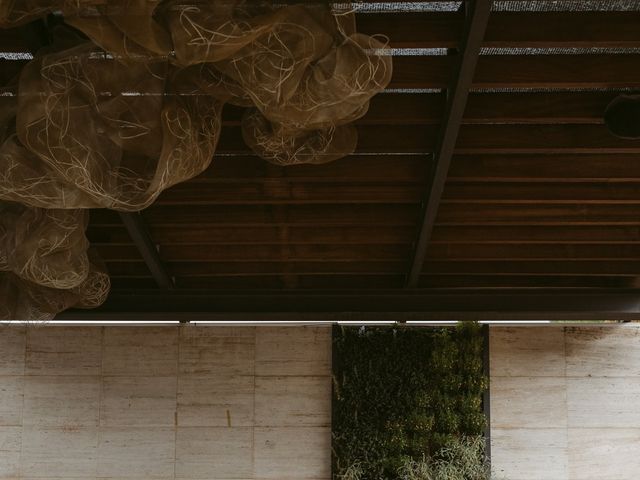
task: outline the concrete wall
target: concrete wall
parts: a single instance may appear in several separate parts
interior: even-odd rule
[[[494,468],[508,480],[636,480],[640,475],[640,326],[625,325],[617,327],[581,328],[567,327],[491,328],[490,338],[491,358],[491,417],[492,457]]]
[[[0,479],[95,479],[328,480],[330,476],[330,328],[239,328],[186,326],[125,328],[46,327],[26,329],[0,328]]]

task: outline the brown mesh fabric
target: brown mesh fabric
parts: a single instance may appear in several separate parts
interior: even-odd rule
[[[66,22],[90,38],[89,42],[65,31],[57,42],[40,50],[5,91],[16,93],[16,97],[0,97],[0,202],[0,276],[0,318],[48,318],[69,306],[90,307],[101,304],[109,288],[108,277],[87,255],[86,214],[82,209],[107,208],[122,211],[139,211],[150,205],[165,189],[203,173],[212,160],[220,136],[222,107],[226,102],[248,108],[242,120],[242,135],[249,148],[266,160],[279,165],[327,163],[355,152],[358,130],[351,123],[365,115],[372,97],[386,88],[391,79],[392,63],[385,41],[356,32],[354,13],[334,11],[328,2],[276,7],[268,1],[216,0],[7,0],[0,2],[0,27],[17,25],[53,12],[61,12]]]
[[[88,210],[56,210],[32,208],[12,203],[0,203],[0,271],[11,271],[23,279],[44,286],[61,289],[68,289],[76,287],[86,279],[89,269],[89,260],[87,254],[89,244],[85,236],[85,231],[88,221]]]
[[[92,44],[85,44],[62,52],[47,54],[29,63],[20,76],[19,104],[16,122],[17,136],[4,143],[0,151],[0,198],[45,208],[85,208],[102,207],[125,211],[137,211],[149,206],[164,189],[193,177],[205,170],[211,162],[220,131],[221,103],[214,98],[200,95],[186,96],[173,94],[169,83],[171,70],[165,61],[140,62],[127,65],[108,58]]]
[[[335,128],[358,119],[367,112],[370,98],[384,89],[390,81],[392,72],[391,56],[380,55],[387,46],[372,37],[352,32],[353,15],[334,16],[327,5],[297,5],[275,10],[263,6],[250,8],[248,3],[238,1],[221,4],[202,2],[186,6],[176,3],[168,11],[167,21],[174,43],[177,62],[184,65],[208,62],[221,74],[225,85],[232,84],[250,100],[263,118],[254,111],[246,116],[243,135],[248,145],[264,159],[283,165],[302,163],[324,163],[353,153],[357,140],[355,129]]]
[[[99,267],[92,264],[86,279],[77,286],[71,289],[55,289],[29,282],[10,272],[0,272],[0,320],[51,320],[59,313],[71,307],[80,308],[94,308],[105,302],[110,286],[109,276]]]

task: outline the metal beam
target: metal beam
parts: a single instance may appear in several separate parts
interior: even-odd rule
[[[167,290],[174,288],[173,282],[159,256],[157,249],[148,232],[141,216],[139,213],[130,213],[120,212],[120,216],[128,232],[142,256],[152,275],[159,287]]]
[[[434,226],[452,157],[462,122],[469,92],[471,87],[483,40],[491,12],[492,0],[466,0],[465,5],[468,21],[460,55],[460,63],[455,83],[452,89],[448,93],[448,99],[443,128],[434,156],[435,169],[432,174],[428,196],[426,201],[418,239],[415,246],[410,272],[407,281],[407,286],[411,288],[417,287],[424,262],[427,248]]]
[[[63,312],[57,319],[96,320],[175,320],[188,321],[207,320],[230,321],[236,320],[255,321],[302,321],[379,320],[395,321],[446,320],[640,320],[640,290],[595,289],[569,290],[562,293],[525,290],[502,291],[490,290],[439,290],[332,291],[264,291],[256,293],[236,292],[214,293],[207,291],[165,291],[151,290],[129,291],[113,291],[106,303],[97,310]]]

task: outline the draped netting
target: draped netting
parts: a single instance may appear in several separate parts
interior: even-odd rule
[[[71,307],[86,309],[91,309],[99,306],[106,300],[110,287],[110,278],[104,269],[92,264],[87,277],[76,287],[69,289],[55,289],[30,282],[10,272],[0,272],[0,319],[37,320],[50,320],[57,314]]]
[[[37,311],[60,307],[79,295],[70,293],[90,277],[93,263],[88,260],[84,208],[106,208],[121,211],[139,211],[151,205],[165,189],[195,177],[209,167],[221,137],[223,105],[227,103],[246,108],[239,130],[248,148],[263,159],[282,166],[305,163],[325,163],[353,154],[359,137],[353,122],[367,113],[371,97],[384,90],[391,80],[392,66],[386,39],[357,33],[354,14],[348,9],[338,10],[327,2],[275,5],[266,1],[230,0],[4,0],[0,6],[0,27],[13,27],[40,18],[63,18],[65,24],[52,34],[59,39],[39,50],[7,89],[15,93],[15,102],[0,103],[0,194],[3,235],[0,239],[0,267],[4,293],[30,282],[22,298],[39,304]],[[59,296],[50,305],[37,300],[53,291]]]
[[[18,111],[16,121],[17,134],[0,148],[0,195],[5,199],[45,208],[110,208],[123,211],[136,211],[147,208],[164,189],[193,177],[202,172],[211,162],[220,131],[221,102],[209,96],[172,95],[168,80],[171,71],[165,61],[148,61],[126,64],[108,59],[93,43],[85,43],[76,47],[36,58],[25,67],[20,75]]]

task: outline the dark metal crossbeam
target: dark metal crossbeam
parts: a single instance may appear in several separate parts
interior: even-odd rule
[[[574,290],[559,292],[533,292],[529,290],[517,290],[506,292],[452,289],[446,290],[318,291],[263,291],[255,293],[237,292],[213,293],[201,290],[189,291],[174,290],[170,291],[147,290],[133,291],[113,291],[106,303],[97,310],[68,311],[59,315],[56,319],[81,320],[176,320],[187,321],[207,320],[230,321],[236,320],[255,321],[296,321],[385,320],[389,321],[440,320],[640,320],[640,290]]]
[[[141,216],[139,213],[125,213],[121,212],[120,216],[128,232],[142,256],[158,286],[164,289],[170,289],[174,288],[173,282],[159,256],[157,249],[148,232]]]
[[[418,239],[415,246],[410,272],[407,281],[407,286],[413,288],[417,287],[424,262],[427,248],[434,226],[454,150],[461,125],[468,96],[471,87],[483,40],[491,12],[492,0],[467,0],[465,4],[468,21],[460,55],[460,63],[455,83],[452,89],[448,93],[448,99],[443,128],[434,157],[435,169],[432,174],[428,196],[426,201]]]

